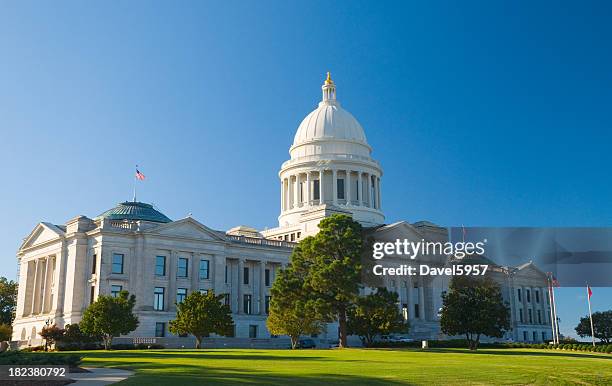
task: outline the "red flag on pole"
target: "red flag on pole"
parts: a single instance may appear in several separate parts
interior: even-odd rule
[[[592,291],[590,287],[590,286],[587,285],[588,294],[588,298],[590,299],[592,295]]]

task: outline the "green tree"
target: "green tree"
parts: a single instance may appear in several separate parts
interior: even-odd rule
[[[133,314],[133,310],[136,300],[134,295],[129,295],[128,291],[122,290],[117,297],[109,296],[101,296],[85,310],[83,317],[80,323],[80,329],[85,333],[91,335],[101,335],[104,343],[105,349],[111,349],[113,337],[129,333],[135,330],[139,323],[138,318]]]
[[[602,312],[596,312],[592,314],[593,322],[594,337],[609,345],[612,341],[612,310]],[[574,328],[577,334],[582,337],[591,336],[591,325],[589,317],[587,316],[581,318],[579,324]]]
[[[12,337],[12,326],[7,324],[0,324],[0,342],[5,341],[10,341]]]
[[[223,295],[215,295],[213,291],[210,291],[206,294],[196,291],[188,295],[183,302],[177,304],[177,315],[175,320],[170,321],[169,325],[169,329],[171,333],[179,335],[184,334],[190,334],[194,336],[196,340],[196,348],[200,349],[202,338],[208,336],[212,333],[225,336],[231,336],[234,326],[230,306],[223,304]]]
[[[363,251],[363,242],[361,225],[348,216],[336,214],[322,220],[319,224],[319,232],[309,241],[305,245],[301,252],[292,259],[291,263],[305,270],[305,286],[314,300],[314,304],[318,317],[326,321],[332,321],[337,320],[339,325],[339,346],[342,348],[347,346],[347,311],[349,307],[357,298],[359,291],[361,279],[361,255]]]
[[[496,283],[489,279],[480,279],[455,276],[451,281],[448,292],[442,295],[443,303],[440,324],[442,332],[449,335],[465,335],[470,350],[476,350],[482,335],[501,338],[506,330],[510,330],[510,310],[508,306],[503,300],[500,288]]]
[[[61,340],[64,335],[65,331],[64,329],[60,328],[54,324],[52,325],[43,327],[39,334],[45,341],[45,350],[46,352],[49,348],[51,346],[60,340]]]
[[[15,311],[17,294],[17,283],[4,277],[0,277],[0,324],[6,324],[11,325],[15,315]]]
[[[393,333],[407,332],[409,326],[401,314],[398,309],[398,293],[389,291],[383,287],[379,287],[377,292],[369,295],[358,298],[355,304],[348,308],[348,333],[354,335],[358,335],[365,346],[371,346],[377,335],[385,335]]]
[[[309,295],[304,285],[304,272],[298,273],[297,267],[290,266],[286,269],[280,271],[272,286],[270,291],[272,298],[271,298],[269,315],[266,322],[268,329],[272,334],[279,335],[286,335],[290,336],[292,348],[295,349],[299,340],[300,335],[305,334],[315,334],[320,332],[324,326],[317,313],[315,305],[313,300],[309,298]],[[294,256],[301,253],[302,247],[312,241],[312,237],[295,247],[292,256]]]

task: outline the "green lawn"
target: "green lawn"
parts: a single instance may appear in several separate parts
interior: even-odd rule
[[[426,351],[402,349],[290,350],[219,349],[215,350],[154,350],[132,351],[84,351],[84,366],[108,366],[132,369],[137,373],[120,385],[204,385],[208,384],[233,385],[259,385],[280,384],[293,386],[318,384],[333,385],[478,384],[612,384],[612,355],[591,353],[520,349],[482,349],[475,353],[460,349],[433,349]]]

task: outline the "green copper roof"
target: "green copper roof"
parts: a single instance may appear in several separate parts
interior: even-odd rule
[[[96,218],[105,218],[111,220],[139,220],[163,223],[171,222],[172,220],[160,212],[153,208],[153,206],[149,204],[138,202],[128,202],[126,201],[109,210],[106,211]]]

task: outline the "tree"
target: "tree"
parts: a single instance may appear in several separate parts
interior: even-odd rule
[[[374,340],[377,335],[386,335],[392,333],[407,332],[408,328],[408,323],[404,320],[397,307],[398,299],[398,294],[382,287],[377,289],[376,293],[358,298],[355,304],[350,307],[348,311],[348,333],[358,335],[366,347],[373,344]]]
[[[133,310],[136,300],[134,295],[129,295],[128,291],[122,290],[117,297],[109,296],[99,296],[85,311],[82,319],[80,323],[80,329],[85,333],[91,335],[101,335],[106,350],[111,348],[113,337],[132,332],[137,328],[139,321],[137,317],[133,314]]]
[[[17,283],[4,277],[0,277],[0,324],[6,324],[11,325],[15,315],[15,311],[17,294]]]
[[[212,333],[225,336],[231,336],[234,326],[230,307],[222,303],[224,295],[215,295],[213,290],[205,294],[197,291],[188,295],[183,302],[177,304],[177,315],[175,320],[170,321],[169,326],[169,331],[176,335],[186,334],[190,334],[194,336],[196,340],[196,348],[200,349],[202,338],[208,336]]]
[[[45,341],[45,351],[47,351],[50,346],[54,345],[57,341],[61,340],[64,335],[65,331],[64,329],[60,328],[54,324],[52,325],[43,327],[39,334]]]
[[[0,324],[0,342],[6,341],[10,341],[12,336],[12,326],[7,324]]]
[[[323,324],[318,315],[313,300],[309,298],[308,293],[304,286],[304,277],[298,273],[297,267],[291,267],[280,271],[270,290],[271,298],[269,315],[266,322],[268,328],[271,333],[277,335],[288,335],[291,340],[292,349],[296,349],[301,334],[315,334],[320,332],[323,328]],[[300,254],[302,246],[312,241],[311,237],[305,244],[301,244],[294,248],[293,255]]]
[[[442,295],[443,303],[440,324],[442,332],[449,335],[465,335],[470,350],[476,350],[478,346],[481,335],[501,338],[506,330],[510,330],[510,310],[508,306],[503,300],[500,288],[496,283],[489,279],[480,279],[455,276],[451,281],[448,292]]]
[[[347,310],[357,297],[359,292],[361,271],[360,257],[363,251],[363,242],[361,225],[348,216],[336,214],[322,220],[319,224],[319,232],[310,240],[306,243],[299,254],[292,257],[291,264],[305,269],[305,285],[311,296],[315,299],[313,303],[315,307],[317,314],[322,320],[329,321],[337,320],[339,325],[339,348],[347,347]]]
[[[593,322],[594,337],[602,341],[603,343],[608,344],[612,343],[612,310],[601,312],[596,312],[592,314]],[[579,324],[574,328],[577,334],[582,337],[591,336],[591,325],[589,317],[587,316],[581,318]]]

